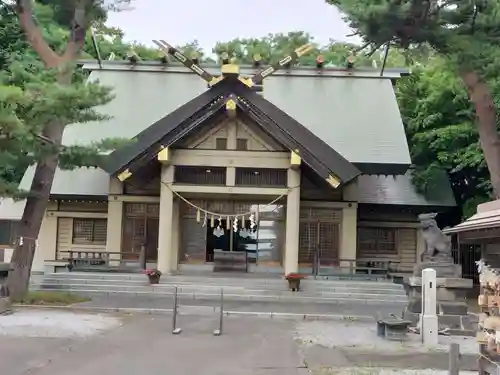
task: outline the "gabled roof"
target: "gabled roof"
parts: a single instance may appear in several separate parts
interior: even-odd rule
[[[337,178],[343,183],[348,182],[360,174],[359,170],[329,146],[299,123],[270,102],[258,95],[236,78],[227,77],[203,94],[164,117],[136,136],[133,144],[117,150],[108,156],[102,167],[111,174],[116,174],[127,169],[134,174],[134,169],[140,169],[144,162],[148,162],[155,157],[162,147],[170,146],[181,137],[186,135],[220,111],[226,98],[235,94],[239,97],[238,107],[254,119],[267,132],[290,150],[298,150],[301,157],[318,175],[325,179],[329,179],[332,175]],[[138,164],[137,159],[143,159]]]
[[[204,92],[185,104],[179,107],[139,133],[133,139],[131,143],[112,152],[109,156],[105,158],[101,167],[109,173],[113,175],[124,169],[125,166],[145,153],[153,146],[160,142],[173,131],[183,126],[205,118],[207,114],[214,110],[214,105],[221,100],[224,90],[224,86],[218,86]]]
[[[347,182],[358,176],[361,172],[351,163],[330,146],[293,118],[276,106],[238,81],[234,85],[233,89],[237,95],[243,99],[243,104],[261,115],[266,118],[273,124],[275,129],[291,138],[291,141],[296,147],[288,147],[294,150],[299,149],[302,158],[310,160],[314,160],[323,165],[338,176],[343,182]],[[308,163],[312,168],[312,165]]]
[[[411,164],[406,138],[393,87],[391,82],[403,73],[386,69],[382,77],[379,70],[369,69],[355,69],[351,71],[325,69],[319,74],[317,69],[294,68],[289,71],[279,71],[265,79],[262,96],[303,125],[358,168],[363,174],[403,174]],[[101,68],[96,64],[84,65],[91,70],[89,81],[98,80],[100,84],[112,87],[116,98],[98,109],[108,116],[110,120],[73,124],[66,128],[63,137],[63,145],[87,145],[105,138],[132,138],[158,120],[207,90],[206,82],[186,68],[179,66],[163,65],[158,62],[141,62],[132,67],[125,61],[105,61]],[[255,68],[241,68],[241,75],[253,75]],[[209,70],[212,74],[220,74],[220,67]]]

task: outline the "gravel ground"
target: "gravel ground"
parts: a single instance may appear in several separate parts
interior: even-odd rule
[[[219,337],[212,336],[212,330],[218,326],[218,316],[180,316],[179,325],[184,328],[180,337],[170,334],[171,318],[165,315],[134,314],[130,315],[86,314],[55,310],[21,310],[10,316],[0,316],[0,352],[2,356],[2,374],[23,375],[35,373],[39,375],[87,375],[91,373],[105,373],[111,375],[136,375],[146,367],[151,375],[174,373],[178,375],[201,373],[208,375],[433,375],[446,375],[448,366],[447,344],[453,340],[444,336],[437,351],[423,348],[416,335],[404,344],[387,341],[377,337],[374,324],[356,322],[279,320],[235,317],[224,319],[224,334]],[[461,344],[461,369],[472,370],[477,368],[476,346],[473,338],[453,338]],[[472,375],[478,372],[461,371],[461,375]],[[92,358],[85,362],[81,358]]]
[[[120,319],[109,315],[91,314],[82,314],[69,311],[47,310],[23,310],[7,316],[0,316],[0,336],[30,337],[35,338],[59,338],[82,337],[88,337],[119,326],[122,324]]]
[[[420,341],[420,335],[409,334],[407,341],[403,342],[386,340],[377,336],[376,331],[376,327],[374,323],[353,322],[339,322],[311,321],[309,322],[299,322],[296,327],[296,340],[306,345],[317,345],[329,348],[348,348],[352,349],[387,353],[390,352],[401,353],[410,352],[414,353],[437,352],[447,352],[450,344],[454,342],[460,343],[460,352],[466,354],[477,354],[477,344],[474,337],[457,337],[439,336],[439,343],[438,347],[434,348],[425,347]]]

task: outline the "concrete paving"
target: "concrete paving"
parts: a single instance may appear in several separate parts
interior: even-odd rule
[[[280,313],[307,314],[330,314],[339,316],[372,318],[380,314],[395,314],[399,315],[403,312],[400,304],[370,304],[346,303],[340,304],[319,303],[309,304],[301,302],[296,303],[276,302],[242,301],[224,301],[224,310],[228,311],[245,312]],[[107,296],[97,295],[92,295],[91,301],[78,304],[75,306],[90,307],[147,309],[171,309],[173,305],[173,298],[167,297],[162,299],[154,297],[142,296],[129,297],[121,295],[111,295]],[[197,301],[191,300],[185,301],[181,298],[180,303],[180,307],[197,307],[192,311],[201,311],[200,307],[207,307],[207,313],[213,313],[220,305],[220,301]],[[186,313],[190,310],[185,308]]]
[[[400,346],[379,342],[370,325],[338,322],[299,322],[292,320],[276,320],[252,318],[226,318],[223,336],[215,337],[211,333],[217,326],[217,316],[180,316],[179,325],[184,329],[180,336],[171,335],[171,319],[164,315],[155,316],[139,314],[135,315],[113,315],[101,316],[96,320],[101,322],[103,317],[121,324],[112,324],[95,331],[95,335],[54,335],[50,337],[21,337],[13,331],[0,337],[0,373],[12,375],[87,375],[91,373],[105,373],[109,375],[163,374],[190,375],[198,373],[205,375],[322,375],[373,374],[438,375],[446,373],[447,360],[446,345],[439,351],[422,350],[415,340],[403,350]],[[467,353],[472,347],[465,338],[461,343],[463,349],[462,370],[474,370],[475,355]],[[37,312],[48,320],[60,319],[62,313],[55,311],[54,315],[45,310]],[[74,313],[66,312],[68,319],[73,313],[76,326],[83,320]],[[31,314],[37,314],[35,309]]]

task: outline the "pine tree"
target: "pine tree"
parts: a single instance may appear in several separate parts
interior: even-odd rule
[[[493,192],[496,198],[500,198],[500,140],[497,129],[497,108],[492,94],[499,86],[498,72],[500,67],[500,1],[476,0],[327,0],[327,2],[338,7],[345,15],[345,19],[355,31],[364,41],[364,47],[369,47],[374,50],[385,44],[407,49],[420,45],[428,45],[443,57],[461,80],[467,91],[475,110],[476,122],[480,142],[490,175]]]
[[[7,169],[20,160],[30,164],[36,164],[35,171],[30,190],[26,194],[26,204],[18,229],[18,237],[11,263],[12,268],[7,279],[7,289],[12,298],[21,297],[27,292],[36,243],[48,202],[55,172],[59,164],[66,168],[97,163],[100,148],[107,144],[92,145],[88,148],[79,146],[67,147],[62,145],[63,132],[69,124],[103,119],[93,108],[112,99],[110,90],[95,84],[86,85],[75,64],[84,45],[86,34],[92,20],[104,18],[106,10],[103,0],[64,0],[42,1],[34,4],[32,0],[16,0],[13,8],[24,36],[29,46],[35,52],[33,60],[29,55],[21,61],[13,61],[0,83],[0,140],[4,143],[0,157],[2,168]],[[34,15],[37,8],[43,9],[42,16],[49,16],[69,33],[63,47],[46,38]],[[10,183],[0,184],[3,193],[18,194]]]

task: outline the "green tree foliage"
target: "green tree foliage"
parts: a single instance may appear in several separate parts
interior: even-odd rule
[[[315,61],[317,56],[321,55],[325,60],[326,65],[333,66],[345,66],[346,60],[350,54],[359,47],[349,43],[343,43],[332,40],[325,45],[321,45],[314,40],[313,36],[307,33],[300,31],[271,34],[260,38],[237,38],[229,41],[217,43],[212,52],[218,56],[225,52],[236,59],[239,63],[248,64],[252,64],[254,55],[259,54],[264,64],[274,63],[297,48],[309,43],[314,47],[313,51],[301,57],[298,62],[298,65],[309,66],[315,66]],[[380,67],[383,59],[383,49],[379,49],[377,55],[372,57],[367,57],[363,55],[357,55],[356,62],[356,66],[373,66],[375,62]],[[388,56],[387,66],[405,66],[407,57],[393,49]]]
[[[19,192],[8,178],[13,177],[12,169],[35,163],[35,170],[30,190],[26,194],[26,204],[18,229],[18,237],[11,263],[12,268],[7,279],[7,288],[12,298],[20,298],[27,292],[36,241],[48,203],[52,184],[57,166],[72,168],[83,165],[95,165],[101,151],[112,142],[108,141],[88,147],[78,146],[69,147],[62,145],[62,138],[65,128],[72,123],[82,123],[104,119],[94,108],[112,100],[111,90],[94,83],[86,84],[81,73],[76,68],[76,62],[85,43],[87,31],[93,22],[102,22],[108,6],[118,6],[126,1],[116,1],[110,4],[97,0],[57,0],[47,1],[17,0],[11,4],[1,3],[0,7],[10,8],[3,11],[15,12],[19,21],[16,25],[12,16],[3,18],[0,27],[17,32],[18,26],[29,47],[13,43],[6,35],[9,49],[20,48],[20,53],[5,56],[5,68],[0,79],[0,173],[0,195],[16,196]]]
[[[358,35],[363,38],[366,46],[374,50],[387,43],[406,50],[416,46],[427,45],[434,49],[445,61],[446,65],[462,82],[473,105],[476,122],[476,129],[489,173],[493,194],[500,199],[500,140],[497,129],[498,119],[495,93],[499,93],[498,80],[498,71],[500,67],[500,2],[483,0],[451,0],[437,1],[404,0],[396,2],[389,0],[327,0],[327,2],[338,7],[345,15],[345,19]],[[467,148],[463,152],[467,155],[471,150]]]
[[[463,215],[467,217],[474,213],[477,204],[488,199],[490,188],[489,176],[480,145],[474,121],[474,109],[470,102],[466,91],[456,74],[443,59],[435,58],[425,66],[415,68],[410,76],[402,79],[398,82],[396,91],[407,136],[412,159],[417,168],[413,176],[413,182],[422,193],[439,188],[438,181],[443,170],[447,171],[458,205],[463,208]]]
[[[66,170],[81,166],[95,166],[100,152],[109,149],[110,139],[87,147],[75,146],[61,147],[40,135],[47,122],[56,120],[67,124],[105,119],[95,110],[96,106],[104,104],[112,99],[111,89],[92,83],[86,84],[82,79],[68,86],[59,86],[54,70],[45,70],[38,61],[33,60],[28,70],[23,62],[16,61],[11,63],[8,70],[0,78],[0,176],[0,196],[11,196],[18,197],[25,196],[25,192],[18,190],[18,182],[27,166],[35,164],[48,155],[58,153],[60,158],[59,165]]]
[[[57,84],[54,70],[45,70],[41,61],[25,41],[13,8],[3,5],[0,9],[2,16],[0,20],[0,41],[5,48],[0,51],[0,64],[2,71],[0,78],[0,138],[2,142],[0,149],[0,196],[24,196],[24,192],[19,191],[17,187],[27,167],[35,163],[54,148],[49,141],[38,136],[51,115],[61,121],[71,123],[102,118],[93,110],[94,106],[105,103],[111,99],[110,90],[94,84],[85,85],[84,74],[75,74],[71,90],[64,90]],[[106,140],[101,143],[86,147],[66,147],[59,150],[61,159],[60,164],[63,168],[70,169],[80,166],[93,166],[97,164],[98,153],[115,144],[118,140]],[[54,50],[61,50],[68,37],[53,20],[54,12],[49,6],[37,6],[37,20],[44,28],[45,36]],[[70,113],[60,111],[71,108],[76,110]],[[68,107],[67,103],[74,103],[74,107]],[[34,103],[34,97],[41,99]],[[53,109],[58,106],[59,112]],[[41,115],[45,110],[45,116]]]

